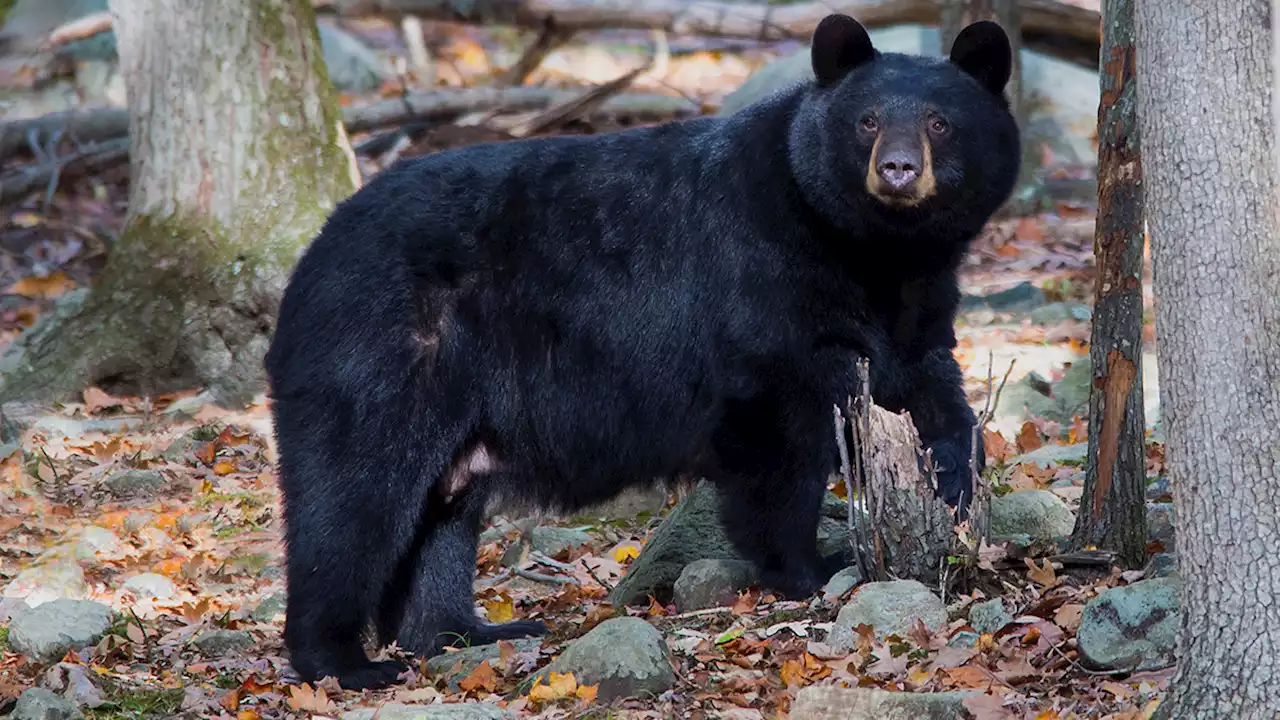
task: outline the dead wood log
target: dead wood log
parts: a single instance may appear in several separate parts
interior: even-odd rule
[[[83,144],[107,140],[128,135],[128,114],[125,109],[109,108],[100,108],[89,110],[76,110],[52,113],[37,117],[10,121],[0,124],[0,162],[24,148],[43,151],[51,141],[59,137],[66,137]]]
[[[541,28],[551,19],[563,31],[618,28],[661,29],[675,34],[749,38],[763,40],[808,39],[821,18],[832,12],[848,13],[870,28],[909,23],[936,25],[941,21],[938,0],[818,0],[780,5],[711,0],[632,0],[626,3],[608,3],[597,0],[478,0],[464,4],[448,0],[316,0],[315,8],[348,16],[397,17],[408,13],[431,20],[502,24]],[[1054,0],[1019,0],[1024,45],[1095,68],[1098,56],[1100,15],[1097,11]]]
[[[36,191],[54,187],[63,179],[102,171],[126,162],[129,156],[128,137],[114,139],[98,144],[94,144],[67,156],[0,175],[0,204],[24,197]]]

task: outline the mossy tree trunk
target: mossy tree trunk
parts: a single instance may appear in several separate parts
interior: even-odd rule
[[[1273,86],[1271,6],[1268,0],[1185,0],[1137,0],[1135,7],[1138,91],[1147,212],[1153,262],[1161,405],[1167,434],[1166,459],[1173,487],[1180,573],[1182,580],[1178,672],[1155,717],[1203,720],[1272,720],[1280,706],[1280,560],[1275,548],[1280,529],[1280,299],[1280,222],[1275,138],[1271,121]]]
[[[1146,551],[1144,419],[1142,372],[1142,276],[1144,268],[1144,192],[1138,128],[1133,0],[1106,0],[1103,4],[1102,48],[1100,60],[1099,157],[1098,183],[1099,199],[1094,245],[1097,268],[1090,352],[1093,377],[1090,395],[1088,455],[1083,500],[1073,535],[1073,544],[1080,548],[1093,545],[1117,551],[1120,562],[1131,569],[1142,565]]]
[[[126,227],[112,249],[106,269],[78,306],[67,307],[19,339],[1,364],[4,399],[54,399],[74,394],[91,384],[144,394],[201,385],[222,403],[243,403],[262,383],[261,359],[268,342],[279,298],[295,260],[335,205],[357,187],[359,179],[324,63],[311,4],[308,0],[111,0],[121,64],[128,91],[132,146],[130,199]]]

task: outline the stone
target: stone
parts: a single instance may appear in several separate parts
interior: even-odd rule
[[[492,664],[500,659],[500,646],[496,643],[463,648],[455,651],[445,652],[427,659],[426,666],[433,678],[444,677],[450,692],[458,692],[460,680],[465,678],[484,661],[488,661]],[[510,641],[518,654],[537,652],[541,646],[542,638],[521,638]]]
[[[10,720],[83,720],[84,716],[73,702],[45,688],[31,688],[22,692],[17,701],[10,716]]]
[[[168,599],[177,594],[177,587],[168,577],[155,573],[143,573],[129,578],[124,583],[123,588],[139,599]]]
[[[326,22],[318,22],[318,30],[324,58],[332,84],[339,90],[356,93],[368,92],[376,89],[392,74],[386,62],[360,40],[345,31]]]
[[[974,692],[897,692],[873,688],[851,687],[846,688],[833,685],[812,685],[799,690],[789,713],[790,720],[848,720],[864,718],[878,720],[953,720],[970,716],[962,703],[966,697],[978,694]]]
[[[1148,478],[1146,490],[1146,498],[1148,502],[1172,502],[1172,490],[1171,483],[1168,476],[1162,475],[1152,478]]]
[[[247,631],[239,630],[217,629],[202,633],[194,639],[193,643],[201,653],[207,656],[220,656],[248,648],[254,642],[252,637]]]
[[[82,530],[80,539],[75,548],[75,557],[79,559],[103,561],[117,560],[122,558],[127,554],[123,543],[115,533],[108,529],[96,526],[88,526]]]
[[[1151,557],[1144,568],[1144,578],[1151,579],[1175,576],[1179,571],[1177,554],[1165,552],[1156,554]]]
[[[579,529],[550,526],[540,526],[533,529],[530,535],[530,543],[531,549],[553,558],[564,550],[593,542],[592,536]]]
[[[947,644],[949,647],[962,648],[972,648],[976,647],[980,637],[978,633],[963,630],[956,633],[948,640]]]
[[[1023,463],[1033,463],[1044,468],[1067,464],[1082,464],[1086,462],[1088,450],[1088,441],[1078,443],[1062,445],[1054,444],[1045,445],[1033,451],[1015,456],[1009,460],[1008,465],[1012,467]]]
[[[105,481],[105,486],[114,497],[121,498],[130,498],[143,496],[161,489],[166,483],[165,476],[157,470],[141,469],[131,469],[111,474]]]
[[[93,682],[86,671],[86,666],[74,663],[60,662],[44,671],[39,682],[41,686],[58,693],[78,707],[96,708],[105,703],[100,690]]]
[[[1176,552],[1176,529],[1174,523],[1174,507],[1172,503],[1148,503],[1146,511],[1148,542],[1160,542],[1165,551]]]
[[[250,612],[250,618],[258,622],[270,623],[278,616],[283,616],[286,608],[287,592],[282,590],[264,597]]]
[[[57,599],[86,599],[91,595],[81,566],[73,561],[59,561],[29,567],[19,572],[4,588],[1,594],[7,597],[23,598],[28,606],[33,608]]]
[[[1092,312],[1089,306],[1077,303],[1053,302],[1042,306],[1031,311],[1027,317],[1032,323],[1042,325],[1051,325],[1073,320],[1087,322],[1091,320]]]
[[[854,564],[835,573],[822,588],[822,599],[826,602],[833,602],[837,600],[850,590],[864,581],[859,567]]]
[[[564,673],[572,671],[579,685],[598,685],[596,703],[606,704],[616,699],[660,694],[671,688],[676,680],[669,651],[661,633],[646,621],[636,617],[617,617],[602,622],[584,635],[570,643],[559,657],[529,680],[523,691],[540,681],[544,682],[550,672]]]
[[[1075,515],[1061,498],[1049,491],[1036,489],[1017,491],[993,499],[990,508],[990,531],[993,536],[1005,536],[1021,534],[1029,535],[1034,539],[1044,539],[1048,540],[1071,535],[1075,522]]]
[[[68,652],[92,645],[99,641],[110,627],[116,616],[111,608],[93,601],[76,599],[56,599],[20,613],[11,620],[9,628],[9,645],[13,650],[42,663],[54,663]]]
[[[975,604],[970,608],[969,623],[974,630],[982,634],[993,634],[1004,628],[1008,624],[1013,622],[1013,618],[1009,613],[1005,606],[1002,598],[997,597],[990,600]]]
[[[664,483],[655,483],[654,485],[628,488],[615,497],[584,509],[572,515],[581,520],[601,520],[607,522],[622,520],[633,520],[647,513],[651,514],[659,512],[666,505],[668,498],[668,491]]]
[[[713,559],[701,559],[687,565],[675,582],[673,590],[675,604],[679,613],[713,607],[731,605],[737,600],[739,591],[748,587],[755,581],[755,568],[751,563],[739,560]]]
[[[1160,669],[1176,664],[1177,639],[1179,626],[1179,580],[1176,576],[1144,580],[1122,587],[1109,589],[1088,602],[1083,611],[1077,635],[1077,643],[1082,656],[1092,668],[1135,671]]]
[[[876,637],[882,639],[890,635],[896,635],[905,638],[917,619],[923,622],[930,630],[937,631],[946,627],[948,620],[946,608],[942,601],[922,583],[914,580],[899,580],[863,584],[839,612],[826,641],[832,647],[844,649],[853,647],[856,636],[855,628],[862,624],[873,626]]]
[[[984,308],[999,312],[1020,311],[1028,311],[1045,304],[1045,294],[1040,288],[1028,282],[1024,281],[1008,289],[980,296],[971,296],[967,295],[962,298],[961,305],[962,310],[967,311]]]
[[[339,716],[340,720],[504,720],[518,717],[514,713],[493,705],[472,702],[423,705],[416,705],[393,702],[386,702],[375,708],[360,708],[344,712]]]

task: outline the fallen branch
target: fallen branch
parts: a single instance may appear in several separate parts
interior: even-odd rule
[[[10,121],[0,124],[0,162],[23,148],[28,148],[37,154],[56,136],[66,136],[82,143],[100,142],[128,135],[128,114],[126,110],[114,108],[101,108],[90,110],[76,110],[53,113],[34,118]]]
[[[113,22],[111,13],[107,11],[93,13],[77,18],[54,29],[41,43],[39,49],[43,51],[49,51],[76,40],[89,38],[112,29]]]
[[[549,54],[570,40],[576,31],[562,29],[549,17],[534,42],[528,46],[514,64],[501,73],[497,80],[498,85],[506,87],[520,86],[540,65]]]
[[[516,137],[521,137],[548,132],[571,121],[585,116],[597,110],[612,97],[616,96],[632,84],[635,78],[648,70],[650,65],[646,64],[629,72],[614,80],[600,85],[565,102],[554,105],[535,117],[510,129],[510,134]]]
[[[128,161],[129,142],[127,137],[112,140],[89,147],[66,156],[43,163],[26,167],[0,176],[0,204],[24,197],[38,190],[49,188],[62,179],[102,171]]]
[[[599,0],[478,0],[464,6],[449,0],[315,0],[315,8],[348,16],[397,17],[409,13],[425,19],[484,24],[501,24],[540,28],[552,18],[559,29],[579,31],[618,28],[664,30],[672,34],[749,38],[767,41],[793,39],[807,41],[820,20],[831,12],[850,14],[870,29],[908,23],[939,25],[940,13],[938,0],[821,0],[780,5],[712,0],[631,0],[625,3],[606,3]],[[1024,45],[1097,68],[1100,13],[1056,0],[1019,0]]]

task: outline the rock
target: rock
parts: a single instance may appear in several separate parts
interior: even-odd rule
[[[142,496],[155,492],[166,485],[166,480],[163,474],[156,470],[140,469],[131,469],[112,474],[105,481],[105,486],[112,495],[118,498],[128,498]]]
[[[1176,554],[1167,552],[1155,554],[1151,557],[1144,568],[1144,573],[1145,579],[1154,579],[1174,576],[1178,574],[1178,558]]]
[[[72,701],[60,696],[45,688],[31,688],[22,692],[10,716],[10,720],[82,720],[84,716]]]
[[[597,703],[606,704],[615,699],[648,695],[659,695],[674,685],[676,678],[664,638],[658,630],[644,620],[634,617],[617,617],[605,621],[571,643],[558,658],[528,681],[529,688],[552,672],[563,673],[572,672],[580,685],[598,684]]]
[[[1003,312],[1016,311],[1028,311],[1043,305],[1045,301],[1045,295],[1042,290],[1029,282],[1024,281],[1008,289],[981,296],[963,296],[961,303],[962,310],[967,311],[982,308]]]
[[[850,543],[851,533],[846,520],[843,515],[838,519],[826,516],[820,517],[817,532],[817,544],[820,555],[825,556],[842,553],[847,561],[853,562],[852,548]]]
[[[166,576],[155,573],[144,573],[133,576],[124,582],[123,588],[139,599],[168,599],[177,594],[177,589],[174,583]]]
[[[1050,491],[1042,490],[1022,490],[992,499],[990,511],[990,529],[993,536],[1024,534],[1030,535],[1034,539],[1052,539],[1071,535],[1075,522],[1075,516],[1063,500]]]
[[[257,604],[249,614],[252,619],[259,622],[266,623],[272,622],[277,615],[283,615],[286,608],[287,592],[282,590],[267,596]]]
[[[550,526],[540,526],[533,529],[530,535],[530,545],[532,550],[542,553],[550,557],[554,557],[564,550],[592,542],[592,536],[579,529]]]
[[[856,635],[855,628],[861,624],[871,625],[877,637],[882,639],[890,635],[905,637],[916,620],[921,620],[932,630],[936,631],[946,627],[949,618],[943,602],[923,584],[914,580],[893,581],[868,583],[858,588],[850,601],[840,610],[827,638],[827,644],[837,648],[847,649],[853,646]]]
[[[1146,511],[1148,542],[1160,542],[1165,550],[1171,552],[1176,552],[1176,534],[1174,522],[1174,508],[1172,503],[1148,503]]]
[[[1052,444],[1043,446],[1033,451],[1015,456],[1009,460],[1008,465],[1013,466],[1024,463],[1034,463],[1041,467],[1048,467],[1066,464],[1082,464],[1086,462],[1088,450],[1088,441],[1073,444],[1061,445]]]
[[[60,561],[25,568],[4,587],[2,594],[7,597],[23,598],[28,606],[33,608],[54,600],[67,598],[74,599],[88,598],[90,594],[82,568],[77,563],[70,561]]]
[[[326,22],[318,22],[318,30],[324,58],[332,84],[339,90],[357,93],[372,91],[380,86],[384,80],[392,76],[389,67],[376,53],[351,34]]]
[[[975,692],[896,692],[872,688],[851,687],[847,688],[831,685],[814,685],[799,689],[789,715],[792,720],[847,720],[860,719],[889,720],[953,720],[969,716],[962,701]]]
[[[976,647],[980,637],[978,633],[963,630],[956,633],[948,640],[947,645],[951,647],[962,648],[972,648]]]
[[[220,656],[248,648],[253,642],[252,636],[246,631],[240,630],[217,629],[204,632],[194,639],[193,643],[202,654],[208,656]]]
[[[1159,669],[1175,664],[1179,622],[1178,577],[1141,580],[1128,586],[1107,590],[1085,605],[1077,635],[1077,642],[1083,658],[1094,668],[1138,671]]]
[[[413,705],[394,702],[381,703],[377,708],[361,708],[344,712],[339,716],[340,720],[504,720],[517,717],[514,713],[492,705],[472,702],[424,705]]]
[[[9,644],[12,649],[42,663],[57,662],[68,650],[76,650],[97,643],[110,627],[114,619],[114,613],[110,607],[89,600],[67,599],[56,599],[21,613],[12,619],[9,629]]]
[[[1162,475],[1152,478],[1148,478],[1146,493],[1146,498],[1148,502],[1172,502],[1172,489],[1170,479],[1166,476]]]
[[[204,426],[199,426],[184,433],[170,443],[161,454],[164,459],[175,464],[190,464],[194,459],[194,451],[202,445],[215,437],[217,433],[214,429]]]
[[[608,500],[589,507],[575,514],[574,517],[583,520],[590,519],[608,521],[635,519],[646,513],[657,513],[665,506],[668,498],[668,488],[661,482],[653,485],[628,488],[618,495]]]
[[[747,561],[718,559],[699,559],[686,566],[674,584],[674,601],[679,612],[685,612],[713,607],[731,605],[736,601],[739,591],[753,584],[756,575],[754,566]]]
[[[858,585],[863,581],[861,570],[854,564],[835,573],[822,589],[822,599],[826,602],[833,602]]]
[[[433,678],[444,677],[451,693],[459,690],[459,682],[467,676],[484,661],[496,662],[500,657],[500,649],[497,643],[474,646],[440,654],[427,659],[426,666]],[[543,638],[534,637],[510,640],[517,653],[538,652]]]
[[[1057,302],[1047,304],[1031,311],[1028,317],[1032,323],[1042,325],[1051,325],[1073,320],[1087,322],[1091,320],[1092,312],[1089,306],[1076,303]]]
[[[80,559],[106,561],[119,559],[124,557],[126,553],[124,545],[117,535],[110,530],[96,526],[88,526],[82,530],[80,540],[75,549],[75,556]]]
[[[970,626],[976,631],[983,634],[997,632],[1013,621],[1003,602],[1002,598],[997,597],[990,600],[975,604],[970,608],[969,621]]]
[[[1055,421],[1067,428],[1076,416],[1087,417],[1090,387],[1092,380],[1090,360],[1086,354],[1075,359],[1065,371],[1062,379],[1056,383],[1050,383],[1037,373],[1032,372],[1015,381],[1009,383],[1001,399],[1002,417],[1039,417]],[[1045,395],[1040,389],[1048,387],[1049,395]]]
[[[40,682],[41,686],[58,693],[78,707],[97,708],[105,702],[99,689],[90,678],[83,665],[65,662],[60,662],[43,672]]]

